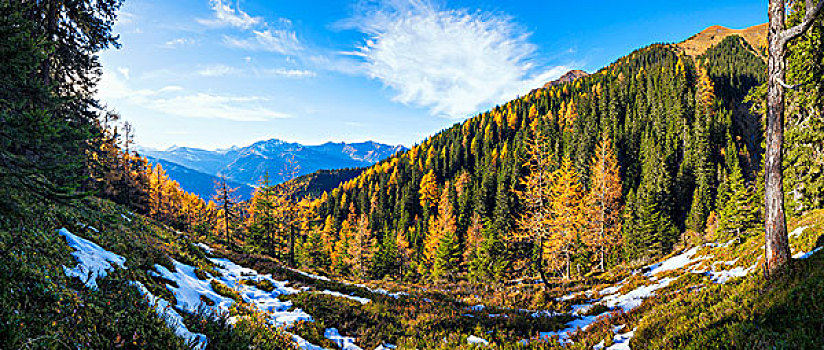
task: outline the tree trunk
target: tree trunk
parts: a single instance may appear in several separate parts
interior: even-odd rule
[[[539,238],[539,250],[538,267],[539,273],[545,288],[545,290],[549,290],[550,289],[550,285],[545,272],[544,270],[543,261],[543,238]]]
[[[782,164],[783,149],[784,107],[784,91],[781,84],[784,80],[786,61],[785,63],[786,44],[781,35],[785,27],[785,0],[771,0],[769,4],[769,32],[768,36],[769,46],[767,109],[766,122],[767,134],[765,160],[765,272],[768,276],[774,274],[790,260],[790,253],[784,209]]]

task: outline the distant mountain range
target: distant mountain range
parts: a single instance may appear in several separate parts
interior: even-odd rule
[[[247,199],[251,190],[268,171],[272,183],[277,184],[291,179],[290,175],[294,172],[298,176],[314,173],[319,170],[330,169],[359,168],[369,166],[406,149],[403,145],[393,146],[369,141],[360,143],[327,143],[319,145],[305,145],[274,139],[257,142],[247,147],[235,147],[213,151],[188,147],[174,147],[164,150],[140,149],[141,154],[162,164],[171,178],[179,182],[185,190],[196,193],[205,199],[210,198],[214,188],[213,182],[223,175],[236,186],[241,188],[239,195]]]
[[[216,184],[220,179],[220,177],[189,168],[167,160],[146,156],[152,164],[160,164],[168,176],[179,183],[183,190],[197,195],[207,201],[211,199],[215,194]],[[231,187],[236,189],[235,195],[243,199],[251,198],[254,191],[254,187],[243,183],[239,183],[231,180],[227,180],[227,184]]]

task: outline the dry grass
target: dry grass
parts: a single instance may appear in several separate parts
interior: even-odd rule
[[[740,36],[756,50],[760,55],[767,47],[767,34],[768,24],[767,23],[739,30],[718,26],[711,26],[686,40],[675,45],[683,50],[685,54],[692,56],[697,56],[702,54],[711,47],[719,43],[727,36],[736,35]]]

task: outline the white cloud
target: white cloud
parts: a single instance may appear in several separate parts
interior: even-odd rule
[[[191,38],[175,38],[164,43],[162,47],[171,49],[188,46],[191,46],[195,44],[195,40]]]
[[[126,80],[130,79],[130,72],[129,68],[125,67],[118,67],[118,71]]]
[[[237,74],[241,71],[234,67],[229,66],[221,64],[216,64],[207,66],[201,69],[197,73],[198,75],[206,77],[217,77],[229,75]]]
[[[287,29],[275,29],[270,28],[263,30],[253,30],[251,36],[246,38],[239,38],[228,35],[224,36],[224,43],[228,46],[247,50],[273,52],[283,54],[290,54],[300,50],[302,47],[300,41],[298,40],[295,32]]]
[[[476,11],[446,9],[425,0],[388,1],[375,8],[367,9],[364,16],[351,19],[344,25],[359,30],[367,35],[364,45],[350,55],[361,58],[363,72],[396,92],[394,101],[428,108],[433,115],[444,115],[452,117],[464,117],[492,104],[510,99],[561,75],[568,67],[540,67],[533,61],[537,47],[529,42],[529,34],[521,29],[507,16]]]
[[[98,86],[98,98],[114,107],[125,104],[138,106],[169,115],[182,117],[197,118],[222,119],[236,121],[262,121],[279,118],[290,118],[288,114],[275,111],[267,107],[268,99],[260,96],[234,96],[199,92],[187,93],[183,87],[171,85],[156,89],[132,89],[124,79],[105,70]]]
[[[286,55],[294,53],[302,49],[301,44],[292,28],[291,20],[284,18],[278,18],[272,23],[268,22],[262,17],[252,16],[236,7],[232,7],[231,3],[220,0],[211,0],[211,6],[214,13],[214,18],[196,20],[201,24],[211,27],[229,27],[240,28],[243,32],[243,36],[229,35],[224,35],[223,41],[227,46],[252,51],[272,52]]]
[[[198,22],[204,25],[212,27],[233,27],[247,29],[257,26],[265,22],[262,17],[254,17],[243,11],[239,8],[233,8],[231,4],[227,1],[225,4],[222,0],[210,0],[211,7],[214,12],[214,18],[208,19],[197,19]]]
[[[263,72],[268,75],[287,77],[294,78],[298,78],[315,77],[316,73],[310,70],[292,69],[278,68],[276,69],[267,69]]]
[[[259,96],[245,97],[228,96],[204,93],[191,94],[153,100],[150,108],[166,114],[194,118],[210,118],[237,121],[263,121],[281,118],[290,118],[288,114],[273,111],[262,104],[268,100]]]

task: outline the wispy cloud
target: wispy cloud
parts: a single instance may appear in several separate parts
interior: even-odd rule
[[[181,47],[191,46],[195,44],[196,42],[194,39],[190,38],[176,38],[165,42],[162,46],[162,47],[170,49],[173,49]]]
[[[314,77],[317,75],[314,71],[308,70],[296,69],[292,69],[279,68],[275,69],[265,69],[263,72],[264,74],[272,76],[277,76],[293,78],[305,78]]]
[[[254,51],[258,51],[273,52],[283,54],[290,54],[298,51],[303,47],[298,39],[295,32],[287,29],[274,29],[270,28],[263,30],[253,30],[250,36],[243,38],[239,38],[234,36],[224,35],[224,42],[227,46]]]
[[[363,15],[345,22],[343,26],[358,29],[367,36],[363,45],[353,52],[347,53],[361,59],[363,73],[379,81],[396,92],[394,101],[428,108],[432,114],[453,117],[465,117],[492,103],[497,103],[524,93],[562,74],[568,67],[547,67],[538,65],[534,59],[537,47],[529,41],[529,33],[522,29],[507,15],[477,11],[446,9],[439,5],[425,0],[389,1],[362,10]]]
[[[272,52],[286,55],[295,53],[303,47],[295,32],[292,28],[291,20],[284,18],[278,18],[273,21],[267,21],[262,17],[249,15],[237,6],[233,7],[231,3],[220,0],[210,0],[214,18],[196,20],[200,23],[212,28],[232,27],[240,30],[242,34],[227,34],[223,36],[223,43],[230,47],[253,51]]]
[[[197,72],[198,75],[206,77],[217,77],[229,75],[237,74],[241,71],[234,67],[221,64],[215,64],[204,67]]]
[[[200,92],[190,92],[177,85],[171,85],[156,89],[134,89],[122,78],[104,69],[97,96],[105,102],[122,104],[127,103],[146,108],[166,115],[193,118],[222,119],[226,120],[247,122],[262,121],[281,118],[290,118],[291,115],[273,110],[268,106],[271,101],[267,97],[255,96],[237,96]]]
[[[118,67],[117,69],[120,74],[126,79],[130,79],[130,69],[127,67]]]
[[[249,97],[228,96],[205,93],[196,93],[177,96],[169,98],[161,98],[153,100],[151,108],[166,114],[194,118],[209,118],[248,122],[284,118],[290,118],[288,114],[277,112],[265,107],[262,103],[268,101],[266,98],[253,96]]]
[[[197,19],[198,22],[204,25],[212,27],[233,27],[247,29],[257,26],[265,22],[262,17],[254,17],[243,11],[238,7],[234,8],[228,0],[225,4],[222,0],[211,0],[210,2],[214,17],[207,19]]]

